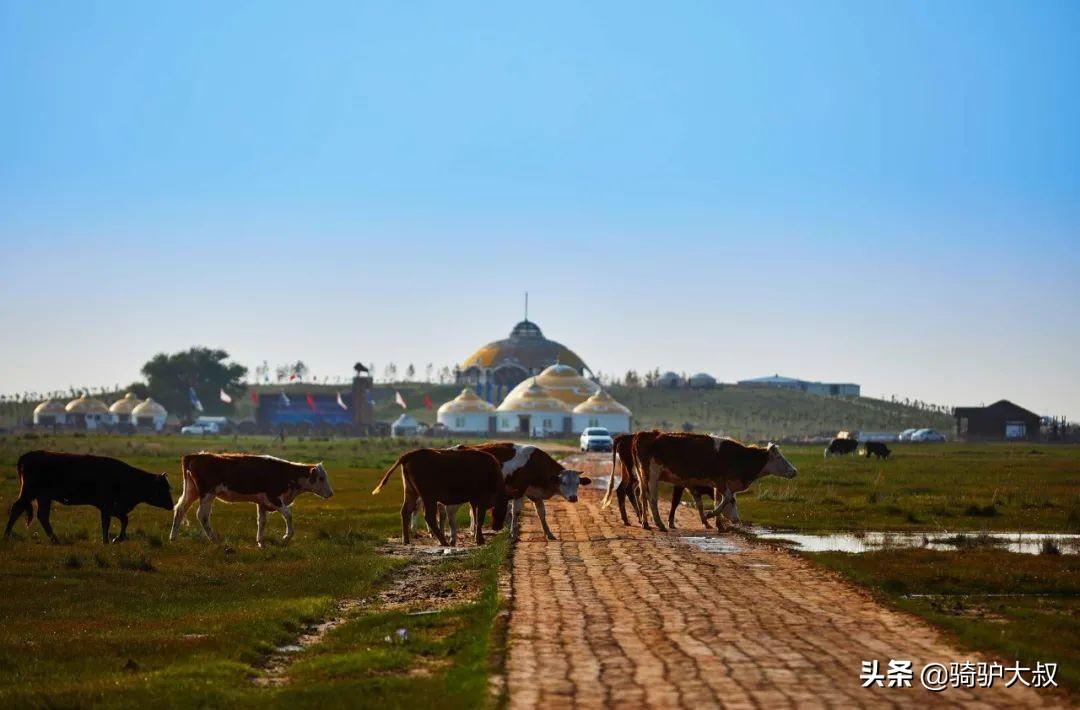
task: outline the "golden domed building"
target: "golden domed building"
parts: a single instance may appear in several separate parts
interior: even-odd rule
[[[62,426],[66,423],[67,411],[65,405],[61,402],[56,400],[47,399],[36,406],[33,411],[33,424],[36,426]]]
[[[445,426],[451,431],[457,433],[480,434],[494,431],[494,423],[495,407],[482,399],[469,387],[465,387],[457,397],[441,405],[437,411],[437,421]]]
[[[612,434],[629,433],[631,425],[631,413],[629,409],[617,401],[605,391],[599,390],[573,409],[573,428],[576,433],[590,427],[604,427]]]
[[[115,425],[124,424],[133,424],[132,417],[132,412],[134,408],[142,402],[142,401],[131,392],[127,392],[124,397],[112,403],[109,408],[111,423]]]
[[[524,383],[509,394],[496,410],[497,431],[503,433],[515,433],[525,436],[533,436],[570,435],[572,428],[571,408],[538,383],[535,378]]]
[[[69,402],[65,407],[67,424],[77,428],[94,429],[105,426],[109,421],[109,409],[103,402],[95,398],[83,395]]]
[[[167,410],[159,403],[149,397],[134,407],[131,412],[132,423],[137,427],[142,428],[150,428],[156,431],[160,431],[165,427],[168,417]]]
[[[457,382],[474,388],[483,400],[490,402],[499,402],[514,387],[552,365],[561,364],[573,369],[580,375],[593,373],[578,355],[561,343],[545,338],[539,326],[526,318],[514,326],[508,338],[488,343],[464,360],[456,370]]]

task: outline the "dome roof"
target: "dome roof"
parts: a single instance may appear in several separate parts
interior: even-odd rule
[[[498,412],[514,412],[518,411],[533,412],[555,412],[566,413],[570,411],[569,407],[550,393],[542,386],[536,382],[536,377],[527,381],[528,386],[522,390],[521,384],[511,392],[497,408]]]
[[[531,373],[558,362],[569,366],[580,372],[589,370],[582,359],[570,349],[559,343],[545,338],[538,325],[526,319],[515,325],[508,338],[492,342],[480,348],[462,362],[461,369],[466,370],[473,366],[495,369],[501,366],[517,366]]]
[[[570,408],[578,405],[600,389],[598,385],[585,377],[572,367],[559,362],[546,368],[533,379],[553,397],[560,400]],[[519,384],[508,394],[506,398],[526,392],[532,384],[532,380],[526,380]]]
[[[135,407],[143,401],[139,399],[131,392],[127,392],[124,397],[116,401],[109,407],[109,411],[114,414],[130,414]]]
[[[149,397],[137,405],[132,409],[131,414],[137,417],[150,417],[167,416],[167,411],[163,406]]]
[[[66,412],[76,414],[104,414],[109,412],[108,407],[101,401],[83,394],[78,398],[73,400],[67,404],[65,408]]]
[[[35,407],[33,411],[33,415],[48,415],[65,414],[67,410],[65,406],[62,402],[55,400],[47,399]]]
[[[618,402],[605,391],[600,390],[572,410],[576,414],[621,414],[630,416],[631,412],[627,407]]]
[[[452,400],[446,402],[438,408],[438,414],[455,413],[490,413],[495,411],[495,407],[482,399],[470,388],[466,386],[457,397]]]
[[[713,385],[717,382],[715,378],[707,373],[700,372],[691,376],[688,381],[692,385],[698,386],[705,385]]]

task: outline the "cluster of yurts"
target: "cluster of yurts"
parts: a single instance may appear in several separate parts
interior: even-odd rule
[[[546,368],[537,375],[527,378],[512,389],[497,407],[481,398],[472,387],[467,387],[454,399],[439,406],[437,420],[451,431],[457,433],[512,433],[534,436],[578,433],[589,427],[603,427],[614,433],[630,432],[631,412],[595,383],[570,366],[556,363]]]
[[[150,398],[142,401],[129,391],[124,397],[107,406],[100,400],[84,394],[66,403],[56,400],[49,399],[36,406],[33,413],[34,426],[55,426],[82,429],[94,429],[128,425],[143,429],[162,430],[168,418],[168,413],[164,407]]]

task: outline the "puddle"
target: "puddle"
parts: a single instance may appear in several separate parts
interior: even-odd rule
[[[1022,554],[1041,554],[1045,541],[1052,541],[1061,554],[1080,554],[1080,534],[1014,533],[970,533],[876,532],[842,533],[801,533],[773,530],[766,528],[752,527],[748,529],[757,539],[789,545],[802,552],[838,552],[861,553],[892,548],[919,548],[950,551],[985,548],[1001,549]]]
[[[682,536],[679,539],[703,551],[716,554],[733,554],[742,552],[744,548],[738,544],[728,539],[719,537],[695,536]]]

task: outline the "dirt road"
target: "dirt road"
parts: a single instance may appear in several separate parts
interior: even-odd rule
[[[720,554],[699,549],[681,538],[703,535],[695,512],[684,508],[679,514],[680,531],[664,533],[623,526],[614,507],[602,511],[600,491],[586,491],[576,505],[560,502],[548,506],[548,520],[559,541],[546,541],[530,508],[513,559],[507,679],[511,707],[678,707],[723,705],[733,707],[819,707],[948,705],[983,706],[1036,706],[1061,704],[1061,697],[1016,685],[1008,690],[1000,679],[989,689],[950,688],[936,694],[920,687],[919,672],[926,663],[987,660],[953,647],[922,621],[884,608],[865,593],[792,554],[733,535],[726,536],[737,551]],[[879,660],[883,673],[891,659],[914,661],[913,688],[861,688],[861,661]]]

